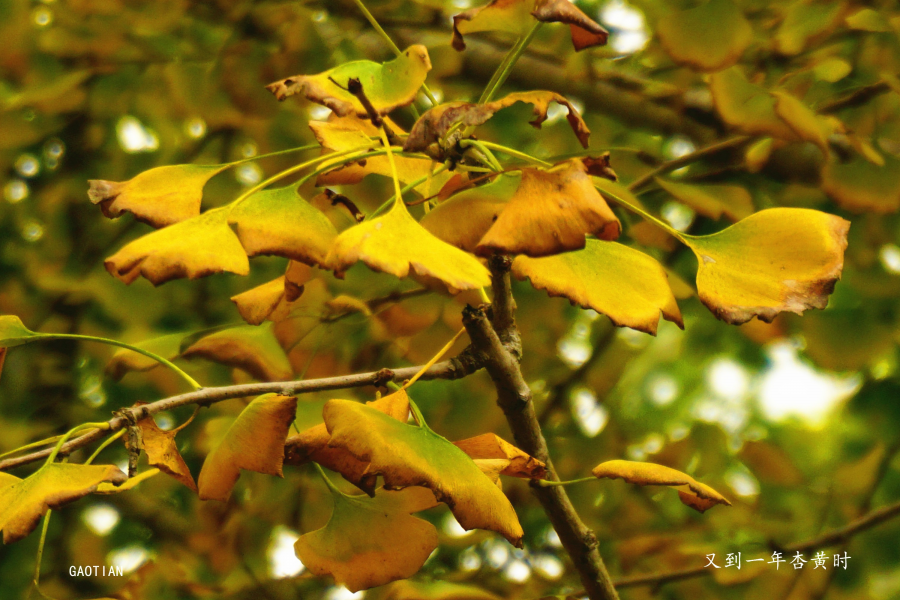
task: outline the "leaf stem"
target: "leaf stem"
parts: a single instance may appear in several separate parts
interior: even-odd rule
[[[595,186],[604,196],[608,196],[617,203],[642,217],[677,239],[683,243],[686,243],[686,236],[663,221],[645,210],[633,204],[614,193],[606,189]]]
[[[478,141],[477,143],[489,149],[495,150],[513,157],[521,159],[531,163],[547,167],[553,166],[553,163],[551,163],[523,152],[516,150],[512,148],[491,142],[485,141]],[[475,141],[473,140],[464,140],[460,143],[463,144]]]
[[[534,24],[524,37],[520,38],[516,44],[510,51],[495,73],[496,79],[492,78],[479,100],[478,104],[483,104],[491,101],[498,90],[505,82],[519,58],[531,42],[543,23],[536,20]]]
[[[349,496],[336,487],[327,475],[322,467],[316,462],[311,462],[333,495],[338,495],[347,497]]]
[[[53,450],[48,457],[44,466],[51,464],[54,462],[62,446],[71,436],[80,431],[86,429],[93,429],[108,430],[111,425],[107,422],[95,422],[91,423],[84,423],[77,426],[70,430],[60,438]]]
[[[57,442],[62,436],[60,435],[37,441],[28,444],[0,454],[0,458],[4,458],[11,455],[31,449]]]
[[[112,443],[117,439],[121,437],[126,433],[127,429],[121,429],[116,433],[105,440],[84,463],[86,465],[90,465],[101,452]]]
[[[391,169],[395,192],[395,204],[402,204],[402,190],[399,181],[398,172],[389,140],[387,134],[386,129],[382,126],[380,130],[382,141],[385,149],[386,149],[389,162]]]
[[[319,148],[321,146],[317,143],[273,152],[260,155],[256,155],[234,161],[229,163],[229,167],[239,165],[245,163],[272,157]]]
[[[422,375],[451,349],[453,345],[460,337],[466,331],[465,328],[461,328],[446,345],[440,349],[414,376],[403,385],[401,389],[406,389],[413,385]]]
[[[42,596],[47,597],[40,591],[39,586],[42,556],[52,510],[48,509],[44,516],[42,526],[37,553],[33,577],[33,583],[36,589]]]
[[[563,481],[535,480],[535,485],[542,487],[552,487],[565,486],[580,483],[591,481],[597,481],[597,478],[593,477],[587,477],[573,480]]]
[[[91,341],[102,343],[127,349],[152,359],[167,367],[177,374],[195,390],[202,389],[203,386],[171,361],[154,353],[132,345],[112,339],[78,334],[70,334],[54,333],[52,334],[40,334],[41,338],[46,340],[57,339],[69,339]]]
[[[464,147],[473,147],[480,151],[483,156],[485,162],[487,162],[495,172],[500,172],[504,169],[485,143],[478,140],[470,139],[460,140],[460,146]]]

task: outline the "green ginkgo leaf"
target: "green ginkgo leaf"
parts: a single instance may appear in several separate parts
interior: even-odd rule
[[[0,348],[7,348],[26,344],[42,337],[42,334],[34,332],[26,328],[18,316],[12,315],[0,316]]]
[[[736,63],[752,41],[752,29],[750,24],[732,0],[711,0],[704,5],[667,15],[660,20],[656,30],[662,46],[674,61],[699,71],[710,72],[721,70]]]

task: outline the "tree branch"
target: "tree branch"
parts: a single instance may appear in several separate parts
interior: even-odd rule
[[[109,429],[92,431],[69,441],[60,448],[59,456],[65,456],[103,437],[126,427],[130,421],[137,421],[157,413],[193,404],[205,406],[225,400],[271,393],[286,395],[296,395],[313,392],[344,389],[370,385],[382,386],[391,381],[399,382],[411,378],[420,370],[421,365],[396,369],[384,369],[372,372],[309,380],[256,383],[206,388],[136,407],[123,409],[114,417],[108,421]],[[470,352],[464,351],[457,357],[435,364],[422,375],[420,379],[457,379],[467,376],[482,367]],[[46,458],[52,451],[53,447],[0,461],[0,472]]]
[[[493,326],[483,309],[469,306],[463,311],[463,322],[472,341],[471,349],[492,378],[498,394],[498,404],[504,412],[518,446],[547,465],[548,479],[558,481],[558,477],[550,459],[548,449],[535,413],[531,392],[521,373],[518,360],[520,347],[516,347],[519,337],[514,318],[515,304],[512,296],[509,277],[510,261],[507,257],[493,257],[490,261],[494,294],[492,309],[494,320]],[[587,594],[591,600],[618,600],[617,595],[598,550],[598,541],[593,532],[582,522],[562,486],[546,487],[532,486],[532,490],[542,505],[551,523],[579,573]],[[511,340],[510,348],[503,344],[502,339]]]

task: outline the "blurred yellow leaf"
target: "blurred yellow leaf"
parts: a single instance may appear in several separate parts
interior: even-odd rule
[[[12,481],[7,477],[0,481],[0,528],[3,532],[3,541],[7,544],[17,541],[25,537],[31,532],[48,509],[57,509],[95,491],[100,484],[104,482],[119,484],[126,482],[127,476],[113,465],[86,465],[62,463],[51,463],[45,465],[26,478]]]
[[[629,327],[655,335],[660,315],[684,328],[681,313],[667,281],[667,276],[660,264],[651,257],[639,251],[620,244],[589,239],[585,249],[537,259],[521,256],[516,258],[511,269],[518,279],[529,278],[534,287],[547,291],[550,296],[563,296],[575,305],[593,309],[608,316],[615,325]]]
[[[893,30],[889,21],[883,14],[870,8],[864,8],[846,17],[845,22],[852,29],[870,32],[892,32]]]
[[[620,222],[595,187],[584,163],[576,158],[548,170],[529,168],[522,169],[522,180],[515,193],[478,245],[475,251],[482,256],[496,253],[523,254],[534,257],[545,256],[585,247],[585,235],[592,234],[604,240],[616,240],[620,231]]]
[[[829,161],[822,169],[822,189],[840,206],[855,213],[870,212],[884,214],[897,212],[900,207],[900,161],[885,152],[883,167],[855,156],[850,162]]]
[[[232,424],[220,442],[207,456],[198,479],[199,496],[203,500],[228,500],[242,469],[281,477],[284,452],[284,443],[289,427],[295,416],[297,401],[296,397],[266,394],[256,398],[246,407]]]
[[[514,509],[507,498],[464,452],[426,427],[410,425],[398,421],[373,408],[346,400],[329,400],[322,413],[331,438],[328,445],[346,449],[358,459],[370,463],[368,472],[383,475],[385,488],[394,489],[415,486],[429,487],[438,500],[447,503],[462,528],[469,530],[477,528],[497,531],[515,545],[521,547],[523,533]]]
[[[360,261],[372,269],[403,278],[411,275],[425,285],[439,284],[453,293],[468,289],[476,289],[490,284],[488,271],[475,257],[436,238],[413,219],[402,202],[396,202],[387,213],[345,230],[337,238],[326,261],[339,277],[350,267]]]
[[[703,72],[719,71],[736,63],[753,40],[752,28],[740,9],[730,0],[711,0],[705,4],[686,10],[668,14],[658,22],[656,32],[663,48],[675,62]]]
[[[202,358],[244,370],[259,381],[275,381],[291,379],[293,371],[287,356],[274,335],[272,322],[258,326],[242,326],[225,329],[199,339],[181,353],[184,358]]]
[[[741,70],[736,66],[709,76],[709,85],[715,107],[723,121],[737,130],[748,135],[763,135],[789,141],[798,141],[798,135],[775,113],[775,99],[765,88],[749,82]]]
[[[350,79],[359,79],[363,93],[378,113],[384,115],[399,107],[412,104],[432,65],[425,45],[412,45],[398,57],[391,61],[381,64],[366,60],[349,62],[317,75],[296,75],[265,86],[281,101],[292,95],[301,94],[309,100],[326,106],[340,116],[354,113],[362,117],[367,115],[366,109],[356,97],[346,89]]]
[[[128,373],[134,371],[139,372],[148,371],[160,365],[159,361],[125,348],[121,348],[116,351],[105,367],[105,373],[113,379],[118,381]],[[173,360],[180,355],[182,344],[191,335],[183,333],[176,333],[136,343],[133,345],[169,360]]]
[[[829,153],[827,139],[831,131],[826,121],[821,118],[794,96],[784,91],[773,91],[772,95],[775,99],[774,109],[777,116],[785,122],[800,139],[811,142],[818,146],[827,157]]]
[[[811,41],[825,35],[839,24],[846,7],[845,2],[829,2],[823,3],[806,0],[798,0],[788,4],[784,19],[776,31],[774,37],[774,44],[777,51],[785,55],[791,56],[799,54],[809,45]]]
[[[157,228],[176,223],[199,215],[204,185],[214,176],[231,165],[194,165],[188,164],[163,166],[148,170],[125,182],[113,182],[101,180],[90,180],[88,195],[92,203],[99,205],[104,215],[109,218],[116,218],[129,211],[136,218]]]
[[[215,273],[228,272],[246,276],[249,272],[249,262],[245,251],[236,235],[228,225],[228,209],[221,208],[208,211],[200,215],[153,232],[129,243],[105,261],[106,271],[129,285],[142,275],[155,285],[159,285],[172,279],[185,277],[195,279]]]
[[[600,464],[592,470],[593,475],[598,478],[622,479],[627,482],[639,485],[662,485],[672,487],[678,490],[679,497],[684,504],[700,512],[704,512],[717,504],[732,505],[729,501],[712,488],[675,469],[656,464],[622,460],[612,460]]]
[[[396,582],[384,588],[386,594],[382,600],[501,600],[499,596],[469,585],[465,585],[441,580],[425,582],[406,580]]]
[[[315,576],[332,575],[336,583],[353,592],[378,586],[415,575],[438,544],[437,530],[432,524],[409,514],[429,508],[437,504],[431,491],[426,488],[411,487],[400,491],[381,490],[372,498],[365,496],[347,496],[333,489],[333,512],[327,524],[322,528],[301,536],[294,545],[298,558]]]
[[[840,217],[808,209],[777,208],[760,211],[717,233],[706,236],[682,236],[683,241],[692,248],[698,260],[697,288],[700,299],[718,318],[732,324],[741,324],[755,317],[770,323],[778,313],[786,311],[800,314],[808,308],[824,308],[841,274],[850,223]]]
[[[693,185],[664,180],[660,178],[655,178],[656,183],[680,202],[688,206],[700,214],[718,220],[723,214],[732,221],[737,221],[749,216],[755,211],[750,194],[745,188],[731,185]]]

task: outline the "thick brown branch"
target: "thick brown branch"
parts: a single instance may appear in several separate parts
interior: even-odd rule
[[[515,307],[510,288],[508,260],[492,259],[491,264],[494,295],[493,306],[494,324],[490,323],[483,309],[467,307],[463,314],[463,321],[472,341],[472,349],[492,378],[498,394],[498,403],[505,415],[518,446],[547,465],[548,479],[559,480],[549,456],[548,448],[535,414],[531,392],[521,373],[515,348],[508,348],[501,340],[519,340],[513,315]],[[551,523],[579,573],[587,594],[591,600],[614,600],[618,598],[598,550],[598,542],[593,532],[583,524],[562,486],[544,487],[532,486],[533,492],[541,503]],[[502,325],[506,327],[504,331],[494,330]]]
[[[206,388],[161,400],[134,408],[125,409],[108,421],[109,430],[95,430],[73,439],[62,446],[60,455],[65,456],[109,434],[126,427],[130,418],[136,421],[157,413],[188,405],[207,405],[229,399],[272,393],[287,395],[296,395],[313,392],[344,389],[371,385],[382,386],[391,381],[399,382],[411,378],[420,370],[421,365],[396,369],[384,369],[380,371],[309,380],[258,383]],[[450,360],[437,363],[424,373],[421,379],[456,379],[464,377],[479,369],[480,365],[469,353],[464,352],[458,357]],[[52,451],[53,447],[0,461],[0,471],[10,469],[46,458]]]

